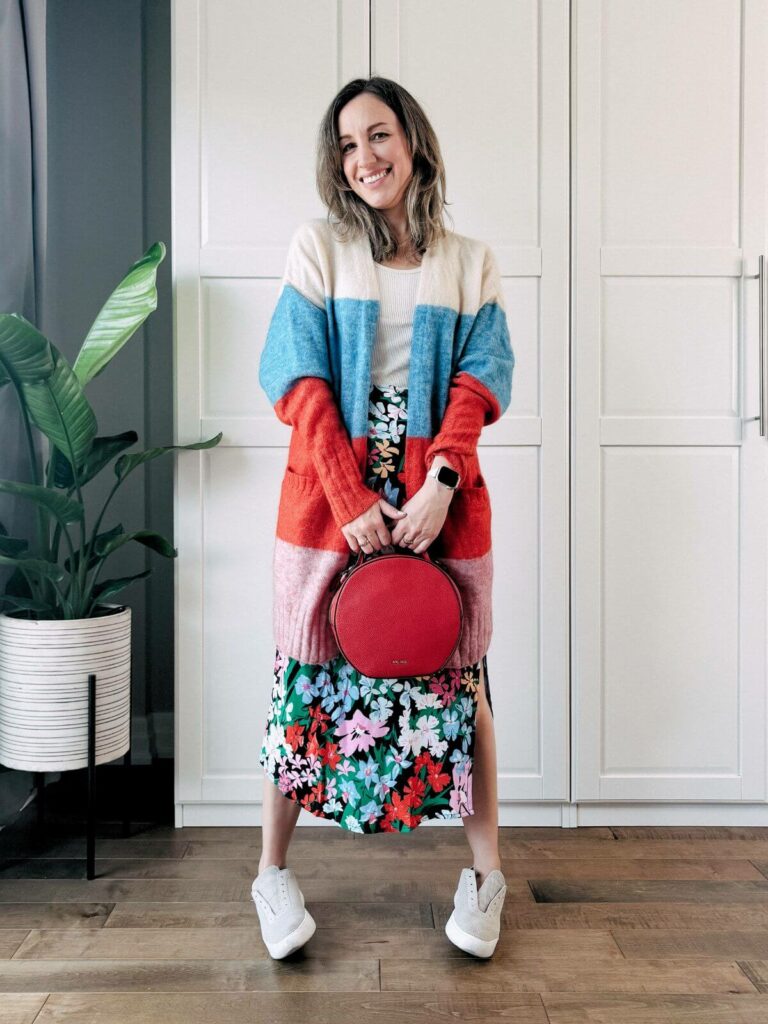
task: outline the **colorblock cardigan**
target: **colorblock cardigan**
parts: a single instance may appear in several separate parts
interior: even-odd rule
[[[278,510],[273,561],[273,626],[275,643],[284,654],[315,665],[339,654],[327,617],[334,578],[346,565],[352,552],[340,528],[374,505],[384,495],[366,486],[368,413],[372,355],[380,306],[376,268],[367,237],[338,241],[327,221],[319,217],[301,224],[292,235],[278,302],[272,315],[259,364],[259,382],[279,419],[292,427]],[[464,609],[463,635],[449,665],[460,667],[478,662],[488,650],[492,632],[491,502],[478,460],[477,445],[483,426],[497,421],[510,404],[514,361],[496,261],[487,244],[450,231],[423,255],[414,319],[408,383],[404,480],[406,500],[420,488],[435,455],[439,453],[462,475],[439,536],[430,544],[429,556],[439,558],[459,587]],[[396,615],[396,608],[386,607],[381,614]]]

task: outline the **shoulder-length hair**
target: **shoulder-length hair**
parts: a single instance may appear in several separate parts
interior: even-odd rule
[[[410,93],[395,81],[379,76],[351,80],[335,96],[322,119],[318,134],[316,180],[319,196],[328,209],[328,222],[340,240],[368,235],[374,260],[380,262],[395,258],[397,251],[397,242],[383,213],[370,206],[354,192],[344,175],[338,125],[338,113],[353,98],[363,92],[373,93],[391,109],[403,128],[412,155],[413,175],[404,194],[407,226],[415,252],[421,256],[430,245],[447,233],[443,219],[446,182],[445,170],[437,137],[422,107]]]

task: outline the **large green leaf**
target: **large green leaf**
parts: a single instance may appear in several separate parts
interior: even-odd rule
[[[79,502],[51,489],[37,485],[5,480],[0,480],[0,492],[10,493],[21,497],[25,497],[48,510],[62,525],[72,522],[77,522],[84,518],[84,508]]]
[[[123,534],[107,540],[101,540],[102,535],[97,538],[94,547],[95,553],[104,558],[129,541],[135,540],[162,555],[169,558],[176,557],[178,552],[162,535],[150,530],[142,530],[127,534]]]
[[[156,242],[147,251],[142,258],[133,265],[99,312],[86,337],[73,367],[74,373],[83,385],[99,374],[157,306],[156,274],[158,266],[165,256],[166,250],[163,242]]]
[[[53,349],[47,339],[25,318],[15,313],[2,313],[0,317],[0,385],[7,384],[12,378],[18,383],[32,383],[45,379],[53,373],[54,369]]]
[[[109,530],[99,533],[95,539],[94,545],[104,544],[122,534],[124,529],[122,524],[118,524]],[[64,565],[68,572],[75,574],[78,570],[83,552],[79,547],[74,552],[75,556],[74,567],[72,565],[72,560],[70,556],[67,556],[64,561]],[[99,555],[92,555],[87,566],[88,571],[94,567],[101,559]]]
[[[93,589],[93,604],[123,589],[136,580],[146,577],[151,574],[152,569],[147,569],[137,574],[127,577],[111,579],[98,584]]]
[[[135,431],[131,430],[116,435],[95,437],[90,450],[78,470],[81,486],[90,481],[112,458],[137,442],[138,436]],[[75,486],[71,463],[58,448],[53,452],[54,463],[53,482],[56,487],[69,490]]]
[[[54,351],[55,371],[45,380],[39,383],[22,385],[22,389],[30,415],[35,424],[56,447],[60,449],[72,464],[79,464],[86,458],[97,431],[96,417],[84,393],[80,383],[61,353]]]
[[[28,540],[21,538],[12,538],[5,535],[0,535],[0,553],[7,555],[17,555],[28,548],[29,544]]]
[[[0,606],[5,602],[12,608],[50,613],[56,610],[54,605],[34,599],[9,595],[0,595]]]
[[[178,450],[195,450],[211,448],[217,445],[224,434],[220,432],[213,437],[201,442],[195,442],[184,445],[176,445],[156,447],[138,453],[122,455],[115,464],[115,473],[118,479],[122,479],[140,465],[156,458],[167,452]]]
[[[12,565],[17,567],[23,572],[33,572],[55,581],[60,581],[64,576],[64,570],[56,563],[45,560],[28,557],[16,558],[0,554],[0,564],[5,565]]]

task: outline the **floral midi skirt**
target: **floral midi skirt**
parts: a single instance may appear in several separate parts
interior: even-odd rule
[[[280,791],[316,816],[328,818],[352,832],[411,831],[424,819],[458,818],[473,813],[472,782],[476,713],[482,666],[485,693],[492,711],[486,659],[460,668],[446,668],[434,675],[399,678],[370,678],[356,671],[341,654],[320,664],[302,663],[276,649],[270,702],[259,762]],[[398,509],[405,499],[404,471],[407,418],[407,388],[372,384],[369,399],[367,484]],[[348,566],[358,559],[357,553],[350,551]],[[405,550],[394,545],[382,550]]]

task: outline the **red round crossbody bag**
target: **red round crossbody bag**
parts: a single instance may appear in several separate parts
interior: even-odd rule
[[[445,568],[425,551],[421,554],[392,552],[375,553],[366,559],[362,550],[356,563],[342,572],[329,608],[329,621],[340,651],[353,667],[368,677],[389,678],[433,674],[443,668],[458,646],[463,628],[463,605],[457,585]]]

